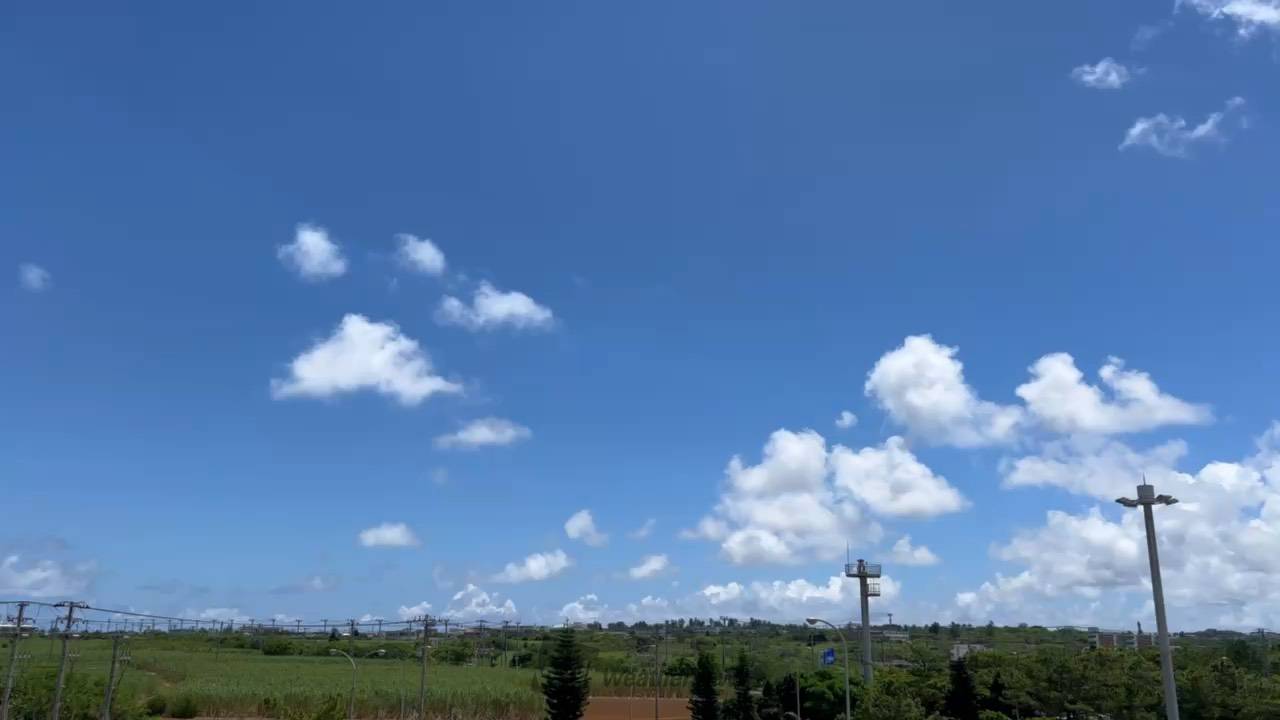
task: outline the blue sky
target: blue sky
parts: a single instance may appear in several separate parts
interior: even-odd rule
[[[845,550],[884,560],[892,583],[877,608],[904,619],[1113,624],[1149,619],[1139,524],[1110,501],[1144,473],[1192,500],[1165,512],[1173,626],[1251,626],[1280,623],[1280,431],[1275,431],[1277,204],[1276,2],[918,3],[815,3],[385,3],[359,10],[312,3],[207,8],[12,5],[0,12],[0,148],[0,265],[12,273],[0,311],[0,479],[19,511],[0,529],[0,595],[93,598],[98,604],[220,617],[384,615],[428,601],[435,613],[535,621],[680,615],[847,616],[857,602],[836,575]]]

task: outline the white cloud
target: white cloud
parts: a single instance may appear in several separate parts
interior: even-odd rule
[[[1125,369],[1122,360],[1112,357],[1101,368],[1099,375],[1110,396],[1097,386],[1086,383],[1070,354],[1054,353],[1040,358],[1030,369],[1033,379],[1017,388],[1017,395],[1025,401],[1031,414],[1050,429],[1060,433],[1082,433],[1105,434],[1141,432],[1167,425],[1208,423],[1213,419],[1208,406],[1192,404],[1162,392],[1147,373]]]
[[[442,275],[446,267],[446,262],[444,254],[431,240],[424,238],[419,238],[411,234],[403,233],[395,235],[397,245],[397,257],[402,265],[415,271],[434,276]]]
[[[723,555],[735,564],[793,563],[836,559],[847,542],[862,544],[878,541],[883,531],[874,516],[931,517],[964,509],[968,503],[943,477],[935,474],[908,450],[902,437],[891,437],[882,445],[853,450],[837,444],[828,454],[823,436],[811,430],[796,433],[785,429],[773,432],[765,446],[761,464],[747,467],[739,456],[732,457],[726,469],[725,488],[712,514],[702,518],[695,529],[682,532],[682,537],[719,541]]]
[[[913,546],[910,535],[904,535],[893,545],[890,554],[890,561],[898,565],[919,566],[928,566],[937,564],[940,559],[926,546]]]
[[[502,292],[487,282],[481,282],[474,295],[471,305],[453,296],[445,296],[434,314],[439,324],[460,326],[472,331],[491,330],[506,326],[518,329],[548,329],[554,325],[554,316],[550,309],[539,304],[526,294],[516,291]]]
[[[829,479],[825,441],[819,433],[809,430],[796,433],[785,429],[773,432],[765,446],[762,463],[747,467],[739,456],[732,457],[726,469],[726,486],[712,514],[701,519],[696,530],[681,533],[685,537],[696,537],[719,542],[724,556],[735,564],[781,563],[794,564],[814,559],[831,560],[838,556],[848,540],[873,541],[879,538],[880,526],[864,516],[859,506],[848,497],[838,497]]]
[[[1015,438],[1022,416],[1021,408],[999,405],[981,400],[965,382],[962,365],[955,357],[958,349],[937,344],[929,335],[908,336],[902,345],[881,357],[869,374],[865,386],[866,394],[875,399],[894,421],[905,426],[911,434],[935,443],[971,447],[1010,442]]]
[[[857,424],[858,418],[854,413],[848,410],[842,410],[835,421],[836,427],[840,429],[848,429],[853,427]]]
[[[629,533],[628,536],[634,540],[643,540],[651,535],[657,523],[656,518],[648,518],[642,525]]]
[[[1193,474],[1175,469],[1186,454],[1186,445],[1176,440],[1147,450],[1135,450],[1117,441],[1094,438],[1073,438],[1048,445],[1040,454],[1005,465],[1006,486],[1052,486],[1105,501],[1110,514],[1097,507],[1078,513],[1049,510],[1043,527],[1017,532],[1008,543],[994,547],[994,556],[1021,569],[1013,575],[1000,575],[976,590],[957,595],[957,608],[971,616],[984,618],[994,613],[1052,616],[1055,611],[1045,608],[1065,595],[1092,602],[1106,595],[1107,603],[1096,612],[1104,613],[1145,601],[1150,594],[1142,513],[1116,507],[1110,501],[1119,495],[1132,496],[1144,473],[1158,491],[1178,497],[1179,504],[1157,508],[1161,564],[1174,627],[1269,625],[1280,621],[1280,444],[1280,426],[1274,426],[1258,440],[1258,453],[1239,462],[1209,462]]]
[[[292,243],[279,246],[277,256],[284,265],[294,271],[302,278],[309,281],[322,281],[343,275],[347,269],[347,263],[337,243],[332,240],[325,228],[315,225],[303,223],[296,227],[295,238]]]
[[[669,560],[666,554],[655,554],[644,557],[639,564],[629,569],[628,574],[631,579],[638,580],[651,578],[660,574],[666,570],[669,566]]]
[[[512,619],[518,616],[516,607],[511,599],[502,599],[498,593],[488,593],[473,584],[469,584],[453,596],[444,614],[448,617],[457,620],[467,621],[483,619]]]
[[[573,514],[564,524],[565,533],[570,539],[579,540],[590,546],[597,547],[605,545],[608,540],[607,534],[602,533],[596,528],[594,519],[589,509],[583,509]]]
[[[867,447],[855,452],[840,445],[833,449],[830,462],[834,469],[836,485],[861,501],[878,515],[926,518],[960,511],[969,505],[964,497],[941,476],[935,474],[907,449],[903,438],[895,436],[887,439],[882,447]]]
[[[426,601],[422,601],[417,604],[412,606],[401,605],[397,610],[397,614],[400,620],[406,621],[421,617],[430,614],[432,607],[431,603]]]
[[[804,579],[785,581],[715,584],[706,586],[682,603],[681,610],[698,615],[723,615],[735,617],[756,617],[789,622],[797,622],[808,616],[831,617],[834,622],[853,616],[859,603],[858,582],[839,576],[832,576],[823,584],[816,584]],[[893,603],[901,594],[901,585],[893,577],[885,576],[880,579],[881,596],[876,602]]]
[[[385,522],[375,526],[359,531],[358,538],[361,546],[370,548],[379,547],[417,547],[421,542],[411,529],[403,522],[397,523]]]
[[[1241,109],[1246,102],[1242,97],[1234,97],[1228,100],[1224,110],[1211,113],[1206,119],[1192,128],[1184,118],[1161,113],[1154,116],[1139,118],[1128,131],[1118,149],[1123,150],[1133,147],[1147,147],[1162,155],[1169,157],[1186,157],[1191,146],[1207,142],[1224,140],[1221,130],[1224,120]]]
[[[239,608],[217,607],[201,609],[187,609],[180,613],[183,617],[209,621],[245,623],[251,619],[248,615],[242,614]]]
[[[26,262],[19,265],[18,277],[20,288],[32,292],[42,292],[52,287],[52,277],[50,272],[44,268],[34,263]]]
[[[1235,23],[1240,36],[1248,37],[1260,29],[1280,30],[1280,0],[1176,0],[1177,7],[1187,6],[1210,18]]]
[[[495,417],[487,417],[471,421],[454,433],[437,436],[434,441],[436,447],[450,449],[475,449],[488,446],[507,446],[530,438],[532,434],[530,429],[506,419]]]
[[[541,581],[558,575],[572,565],[572,560],[560,549],[551,552],[530,554],[523,561],[508,563],[501,572],[492,577],[494,581],[505,583],[520,583],[528,581]]]
[[[1168,20],[1157,23],[1142,25],[1136,30],[1130,44],[1130,48],[1135,51],[1141,51],[1146,49],[1159,37],[1172,27],[1172,23]]]
[[[394,323],[374,322],[359,314],[347,314],[331,336],[320,341],[291,361],[288,379],[272,379],[272,396],[278,399],[298,397],[326,397],[366,390],[393,397],[404,405],[417,405],[436,393],[460,393],[462,387],[435,374],[429,357],[414,340],[404,335]]]
[[[96,565],[90,562],[69,566],[54,560],[43,560],[24,564],[20,555],[12,554],[0,559],[0,594],[21,597],[42,598],[65,597],[83,594],[89,587],[97,573]]]
[[[1071,77],[1083,86],[1098,89],[1120,89],[1132,79],[1132,75],[1128,68],[1110,57],[1106,57],[1094,65],[1084,64],[1073,69]]]
[[[607,610],[607,606],[602,605],[595,594],[588,594],[563,606],[560,612],[561,616],[571,623],[588,623],[599,622]]]

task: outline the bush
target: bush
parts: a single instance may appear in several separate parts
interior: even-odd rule
[[[181,720],[189,720],[196,717],[199,713],[199,708],[197,703],[191,695],[183,695],[179,696],[167,705],[169,717]]]
[[[157,695],[147,699],[144,705],[144,710],[148,716],[160,716],[164,714],[166,710],[166,700],[163,696]]]
[[[261,650],[263,655],[272,656],[282,656],[294,654],[294,645],[285,639],[274,638],[265,641],[262,646]]]

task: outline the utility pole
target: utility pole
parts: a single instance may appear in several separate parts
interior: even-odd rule
[[[112,637],[111,661],[110,661],[103,705],[101,712],[101,720],[111,720],[111,712],[116,680],[116,675],[120,646],[121,636],[117,634]]]
[[[429,642],[429,631],[431,620],[429,615],[424,615],[422,619],[423,625],[423,636],[422,654],[420,672],[420,682],[418,702],[418,720],[426,720],[426,714],[427,666],[428,664]]]
[[[87,603],[66,601],[60,603],[56,603],[54,607],[67,607],[67,613],[61,647],[61,656],[58,669],[50,714],[51,720],[59,720],[63,688],[66,677],[66,673],[69,651],[69,640],[74,618],[74,609],[79,608],[88,608]]]
[[[1138,499],[1118,498],[1116,502],[1128,508],[1142,507],[1145,526],[1161,660],[1162,680],[1167,720],[1179,720],[1179,712],[1162,583],[1153,513],[1153,504],[1172,505],[1178,503],[1177,499],[1167,495],[1156,495],[1153,487],[1147,483],[1144,475],[1142,484],[1136,487]]]
[[[356,624],[354,619],[349,619],[349,653],[353,658],[356,654],[355,647]]]
[[[18,646],[21,640],[24,623],[25,610],[28,605],[28,602],[18,602],[17,607],[16,630],[14,638],[11,643],[3,697],[0,700],[0,720],[8,720],[11,695],[15,678],[15,673],[18,656]]]

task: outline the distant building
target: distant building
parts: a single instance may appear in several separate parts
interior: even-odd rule
[[[952,661],[961,660],[974,653],[987,650],[986,646],[981,644],[963,643],[957,643],[952,645],[950,652],[950,657]]]

